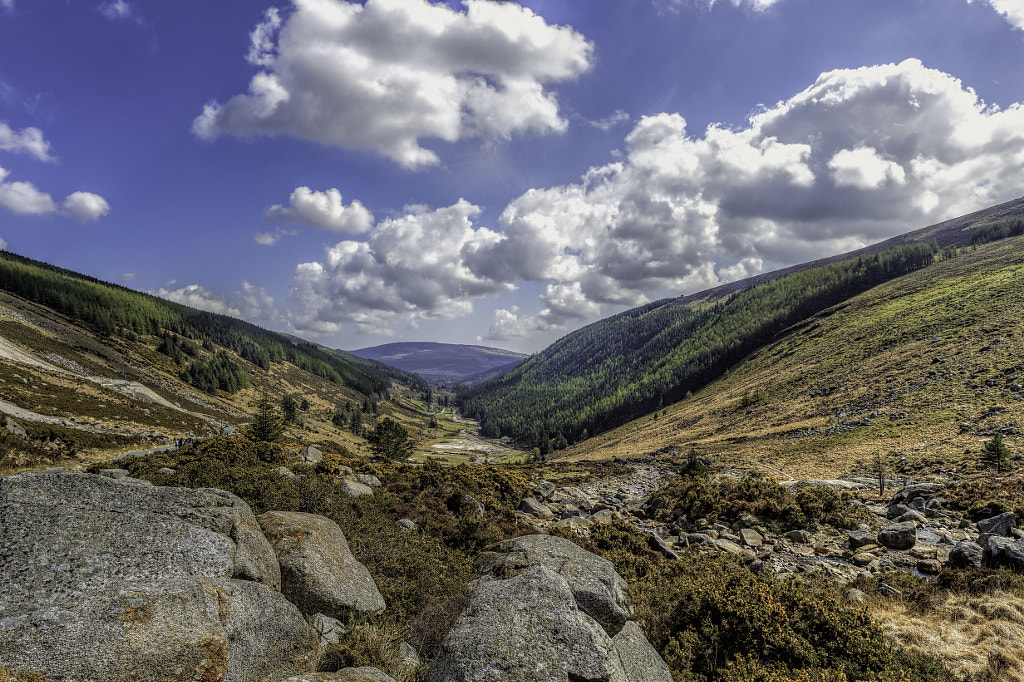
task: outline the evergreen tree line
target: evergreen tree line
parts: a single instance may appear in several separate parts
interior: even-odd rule
[[[795,323],[877,285],[932,263],[939,247],[934,243],[906,246],[798,272],[748,288],[717,301],[703,301],[682,305],[669,298],[619,314],[572,333],[502,376],[458,392],[458,401],[464,413],[480,421],[483,434],[489,437],[510,436],[523,446],[535,446],[543,454],[615,427],[677,401],[722,375],[727,369]]]
[[[975,227],[971,233],[971,244],[976,245],[995,241],[1015,236],[1024,235],[1024,218],[1016,217],[987,224]]]
[[[189,349],[197,343],[211,346],[217,344],[233,351],[246,360],[264,369],[272,364],[287,362],[331,382],[347,386],[366,394],[381,393],[389,387],[392,371],[383,365],[336,353],[307,343],[293,343],[290,339],[252,324],[226,316],[202,311],[7,252],[0,254],[0,288],[30,301],[53,309],[105,336],[111,336],[119,332],[136,335],[174,334],[177,349],[167,346],[166,336],[161,342],[164,352],[176,360],[192,354]],[[242,371],[230,368],[224,360],[212,358],[186,370],[208,387],[216,376],[217,385],[237,385]]]

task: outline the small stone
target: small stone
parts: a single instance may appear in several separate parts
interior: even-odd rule
[[[851,588],[846,591],[844,596],[847,601],[853,603],[858,603],[863,602],[866,596],[865,593],[858,589],[854,588]]]
[[[760,547],[763,543],[763,537],[756,531],[751,528],[742,528],[739,532],[740,537],[743,544],[752,547]]]

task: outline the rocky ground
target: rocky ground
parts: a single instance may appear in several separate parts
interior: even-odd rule
[[[1007,564],[1024,571],[1024,531],[1017,529],[1013,512],[972,523],[961,514],[946,509],[942,482],[911,482],[893,495],[878,498],[876,480],[854,477],[834,480],[786,481],[790,487],[825,487],[856,492],[858,496],[849,502],[869,512],[857,530],[799,529],[775,533],[747,515],[728,526],[721,523],[666,523],[652,520],[648,512],[649,496],[676,476],[671,466],[653,459],[637,458],[629,460],[631,473],[561,488],[546,480],[537,481],[532,495],[523,499],[518,514],[543,531],[567,527],[585,535],[590,525],[624,520],[649,534],[651,547],[674,559],[682,552],[726,552],[744,557],[755,571],[771,570],[779,574],[822,571],[842,582],[895,569],[911,571],[919,575],[935,575],[946,566],[956,567]]]

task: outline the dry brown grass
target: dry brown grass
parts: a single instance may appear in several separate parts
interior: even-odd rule
[[[890,638],[903,646],[938,657],[951,669],[961,674],[971,673],[978,682],[1024,682],[1024,658],[1021,649],[1024,638],[1024,597],[997,592],[981,596],[951,594],[931,611],[923,615],[916,613],[912,606],[899,601],[879,600],[868,605],[873,618]]]

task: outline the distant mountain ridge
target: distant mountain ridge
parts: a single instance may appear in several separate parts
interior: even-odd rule
[[[427,342],[397,342],[350,351],[350,355],[380,362],[417,375],[434,383],[455,385],[465,383],[474,384],[506,373],[528,356],[522,353],[484,346]]]

